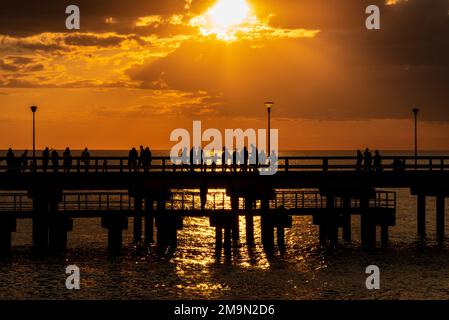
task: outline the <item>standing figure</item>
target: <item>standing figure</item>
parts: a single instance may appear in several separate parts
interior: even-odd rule
[[[58,172],[59,160],[59,155],[57,151],[52,149],[51,154],[51,158],[53,170],[54,172]]]
[[[247,148],[246,145],[243,149],[243,153],[241,157],[243,158],[242,168],[244,172],[246,172],[248,168],[249,160],[249,153]]]
[[[145,150],[142,144],[139,148],[140,149],[140,153],[138,161],[138,166],[137,170],[139,171],[141,166],[143,166],[145,155]]]
[[[90,154],[87,147],[86,147],[82,153],[81,156],[81,160],[83,163],[85,167],[85,171],[88,172],[90,163]]]
[[[136,171],[137,169],[138,153],[135,147],[133,147],[129,152],[128,161],[129,171]]]
[[[64,172],[70,172],[71,167],[72,163],[72,157],[71,152],[68,146],[63,153],[63,164]]]
[[[373,158],[373,162],[375,170],[378,173],[382,171],[382,158],[378,150],[375,150],[375,154]]]
[[[50,151],[48,147],[46,147],[44,151],[42,153],[42,161],[43,171],[46,172],[47,172],[50,156]]]
[[[25,150],[20,159],[20,165],[21,167],[23,172],[25,172],[28,166],[28,158],[27,153],[28,155],[28,150]]]
[[[364,159],[364,168],[367,172],[371,171],[372,159],[372,155],[368,148],[366,148],[364,154],[363,153]]]
[[[6,156],[6,160],[8,169],[8,172],[13,172],[15,168],[14,168],[16,165],[15,156],[13,151],[12,148],[9,148]]]

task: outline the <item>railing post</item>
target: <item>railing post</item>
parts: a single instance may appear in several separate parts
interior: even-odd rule
[[[287,157],[285,160],[285,171],[288,172],[289,170],[289,160]]]

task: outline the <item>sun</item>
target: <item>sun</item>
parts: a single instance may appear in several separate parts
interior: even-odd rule
[[[213,26],[220,28],[226,29],[243,23],[250,13],[250,9],[248,5],[245,0],[219,0],[213,7],[208,10],[208,14],[210,17]]]
[[[199,27],[200,31],[203,35],[216,35],[219,39],[231,41],[235,39],[237,33],[241,26],[252,21],[254,18],[251,14],[251,8],[245,0],[219,0],[203,14],[190,20],[190,25]]]

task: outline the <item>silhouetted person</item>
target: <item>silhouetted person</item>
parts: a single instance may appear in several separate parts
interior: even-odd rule
[[[217,165],[218,161],[219,158],[220,160],[220,157],[216,151],[217,150],[213,150],[214,153],[213,154],[211,161],[212,172],[216,172]]]
[[[187,147],[184,147],[182,151],[181,157],[182,155],[181,164],[182,168],[181,171],[183,171],[184,166],[188,164],[189,164],[189,157]]]
[[[254,145],[255,144],[251,144],[250,149],[251,147],[251,150],[249,158],[249,164],[253,171],[256,171],[257,169],[259,159],[259,155],[258,150]]]
[[[362,152],[359,150],[357,150],[356,161],[356,171],[361,171],[362,169],[363,157],[364,159]]]
[[[245,146],[242,151],[242,153],[243,153],[241,157],[243,158],[242,168],[244,172],[246,172],[248,168],[249,162],[249,153],[247,147]]]
[[[64,172],[70,172],[71,167],[72,163],[72,157],[71,152],[68,146],[63,153],[63,164]]]
[[[138,153],[135,147],[134,147],[129,151],[128,162],[129,170],[132,171],[132,170],[136,171],[138,163]]]
[[[28,150],[25,150],[20,159],[20,165],[23,172],[25,172],[28,166]]]
[[[373,164],[376,172],[381,172],[382,170],[382,158],[378,150],[375,150],[375,153],[373,159]]]
[[[368,148],[366,148],[364,154],[363,153],[364,159],[364,167],[365,171],[369,171],[371,170],[372,160],[372,155]]]
[[[59,161],[59,155],[57,151],[56,150],[52,150],[51,153],[51,159],[52,163],[53,171],[56,172],[58,171]]]
[[[266,154],[264,149],[263,149],[259,151],[259,165],[263,165],[261,166],[263,167],[267,165],[267,154]]]
[[[189,157],[190,159],[189,164],[190,162],[190,170],[193,171],[194,171],[195,166],[196,162],[196,154],[195,147],[192,147],[190,151]]]
[[[232,156],[232,171],[235,172],[237,171],[238,163],[238,153],[237,149],[234,149]]]
[[[277,163],[278,159],[278,155],[276,151],[273,149],[270,156],[270,163]]]
[[[151,165],[152,159],[152,154],[150,149],[148,148],[150,147],[146,147],[141,153],[140,157],[141,165],[142,165],[145,172],[148,172]]]
[[[43,171],[46,172],[47,172],[50,156],[50,151],[48,147],[46,147],[44,151],[42,153],[42,161]]]
[[[140,170],[140,167],[143,166],[144,162],[145,154],[145,150],[142,144],[139,148],[140,149],[140,153],[138,161],[138,170]]]
[[[232,167],[232,156],[233,156],[228,148],[224,147],[223,146],[222,161],[223,166],[224,164],[223,170],[225,171],[229,168],[229,169],[232,173],[232,168],[230,168],[231,165]]]
[[[90,154],[87,147],[86,147],[82,153],[81,156],[81,160],[85,167],[85,171],[87,172],[89,168],[90,162]]]
[[[200,147],[198,148],[197,149],[197,154],[196,152],[197,161],[200,167],[200,171],[205,171],[206,168],[204,158],[204,152],[202,148]]]
[[[12,148],[9,148],[6,155],[6,161],[8,169],[9,173],[10,172],[14,171],[14,167],[16,166],[15,156],[13,151]]]
[[[393,162],[393,170],[396,172],[401,172],[405,171],[405,164],[401,159],[397,158],[395,158]]]

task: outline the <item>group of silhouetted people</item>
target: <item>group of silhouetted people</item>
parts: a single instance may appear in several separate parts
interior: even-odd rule
[[[215,172],[218,164],[221,163],[223,172],[229,171],[234,172],[238,170],[241,172],[256,171],[258,166],[261,164],[265,165],[268,159],[264,150],[259,151],[254,145],[249,146],[251,150],[250,152],[246,146],[239,150],[235,148],[232,151],[225,147],[222,148],[221,155],[215,152],[213,156],[205,156],[203,148],[197,147],[192,147],[188,155],[186,147],[182,151],[182,159],[183,167],[187,166],[191,172],[196,169],[200,169],[202,171],[206,171],[209,165],[213,173]],[[275,160],[277,155],[274,150],[271,156],[271,162]],[[208,158],[211,163],[207,163]]]
[[[361,171],[370,172],[370,171],[381,172],[382,170],[382,156],[381,156],[379,151],[375,150],[373,155],[369,149],[367,147],[363,153],[359,150],[357,150],[356,163],[356,169],[357,171]]]
[[[363,153],[359,150],[357,150],[356,170],[360,172],[364,171],[369,172],[373,171],[379,173],[383,171],[382,157],[377,149],[374,152],[374,156],[371,152],[367,147]],[[401,172],[405,170],[406,166],[405,161],[399,158],[395,158],[391,166],[394,172]]]
[[[29,164],[28,159],[28,150],[25,150],[21,156],[20,157],[16,157],[12,149],[13,148],[9,148],[6,155],[6,161],[8,169],[8,171],[12,172],[16,172],[20,171],[25,172],[28,167]]]
[[[144,172],[148,172],[150,170],[152,161],[152,152],[150,148],[148,147],[144,148],[141,144],[140,149],[140,155],[139,153],[134,146],[129,152],[128,158],[128,162],[129,170],[132,171],[138,171],[142,168]]]
[[[42,171],[47,172],[51,168],[54,172],[58,172],[60,168],[65,172],[70,172],[73,164],[73,158],[69,146],[62,152],[62,167],[60,167],[60,156],[57,150],[47,147],[42,151],[41,164],[39,167]],[[38,168],[38,164],[33,158],[30,165],[28,159],[28,150],[25,150],[23,154],[19,157],[16,157],[11,147],[7,150],[6,160],[9,173],[10,172],[24,172],[28,169],[32,171]],[[90,164],[90,154],[88,148],[85,148],[81,155],[81,161],[87,172]]]

